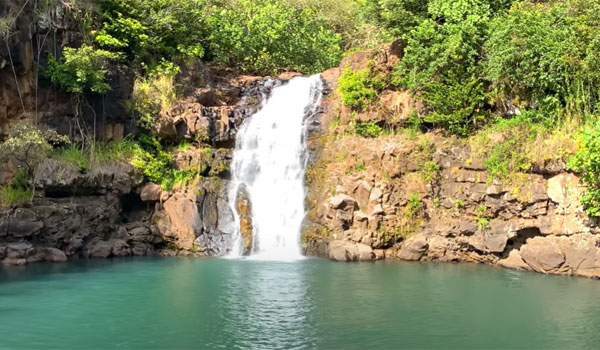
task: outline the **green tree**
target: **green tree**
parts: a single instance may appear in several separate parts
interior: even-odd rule
[[[123,52],[131,60],[139,64],[146,63],[151,65],[162,60],[201,58],[204,54],[203,44],[210,35],[207,31],[205,18],[212,12],[208,0],[100,0],[100,6],[102,13],[102,26],[95,38],[96,43],[109,50]]]
[[[50,54],[48,64],[47,73],[53,83],[57,84],[68,92],[76,94],[81,94],[86,90],[98,93],[104,93],[110,91],[110,86],[105,80],[108,62],[118,58],[117,54],[105,50],[95,49],[92,46],[84,45],[79,48],[74,48],[66,47],[63,51],[63,56],[59,61]]]

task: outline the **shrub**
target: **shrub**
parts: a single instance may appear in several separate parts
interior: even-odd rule
[[[573,132],[577,127],[569,124],[559,128],[550,128],[545,124],[542,116],[537,111],[529,111],[510,119],[500,119],[494,124],[483,129],[470,140],[471,148],[474,156],[484,158],[483,164],[490,176],[488,182],[494,178],[504,180],[519,180],[514,175],[529,171],[534,164],[543,164],[547,162],[556,160],[565,161],[574,153],[576,146],[573,140]]]
[[[147,130],[151,130],[158,115],[172,106],[176,99],[177,94],[174,84],[174,78],[180,69],[171,63],[163,62],[163,64],[151,72],[144,78],[139,77],[135,80],[131,99],[129,102],[129,107],[136,115],[138,124]]]
[[[10,159],[16,160],[18,166],[24,170],[27,177],[32,178],[36,168],[40,162],[46,158],[53,148],[52,144],[68,143],[69,139],[56,133],[54,130],[40,128],[24,122],[13,125],[6,140],[0,144],[0,161],[6,162]]]
[[[86,172],[94,166],[108,164],[115,161],[130,162],[134,157],[142,152],[140,146],[135,142],[127,139],[108,143],[87,143],[84,148],[80,145],[73,145],[56,149],[52,156],[56,159],[76,165],[81,172]]]
[[[77,145],[57,149],[52,156],[56,158],[74,164],[83,172],[90,170],[94,166],[107,164],[117,161],[131,163],[134,167],[142,172],[147,180],[161,184],[165,190],[171,190],[176,184],[184,185],[198,175],[198,171],[182,171],[174,169],[173,155],[167,151],[156,136],[143,134],[135,141],[126,139],[118,142],[88,144],[84,149]]]
[[[287,0],[233,0],[229,1],[211,0],[101,0],[103,23],[95,38],[95,42],[103,48],[115,52],[123,52],[128,59],[138,65],[144,63],[151,67],[162,60],[175,61],[205,58],[227,67],[234,67],[243,72],[258,74],[271,74],[286,70],[308,73],[315,73],[337,65],[341,55],[341,36],[332,31],[334,27],[330,22],[322,5],[307,6],[297,5]]]
[[[508,0],[487,1],[481,0],[429,0],[426,18],[406,35],[405,56],[394,72],[394,82],[412,90],[426,104],[428,115],[423,119],[426,122],[441,126],[459,135],[467,135],[472,127],[480,125],[487,116],[486,86],[484,66],[481,59],[483,55],[482,47],[488,38],[488,29],[491,18],[503,14],[512,1]]]
[[[569,168],[579,173],[583,182],[587,186],[587,190],[582,199],[582,203],[586,212],[589,216],[596,217],[600,217],[600,123],[594,128],[583,132],[581,139],[581,146],[578,152],[570,159]]]
[[[423,163],[423,164],[420,168],[421,171],[423,175],[425,181],[430,184],[437,181],[439,177],[440,167],[438,164],[433,161],[427,161]]]
[[[414,218],[415,217],[422,211],[423,207],[423,203],[420,198],[418,194],[414,193],[410,193],[408,198],[407,211],[406,215],[410,218]]]
[[[469,130],[469,126],[485,115],[483,109],[485,100],[484,95],[484,87],[482,79],[482,66],[479,60],[479,47],[483,44],[485,27],[481,21],[468,17],[464,21],[456,22],[448,21],[441,24],[432,19],[425,20],[407,36],[407,45],[404,58],[395,73],[397,83],[401,84],[410,89],[420,97],[427,106],[429,113],[424,119],[426,122],[438,124],[457,134],[466,135]]]
[[[370,69],[365,69],[356,71],[349,67],[348,67],[343,70],[338,82],[338,89],[342,102],[346,105],[360,111],[364,110],[375,101],[378,91],[382,89],[385,85],[381,79],[373,78]]]
[[[6,185],[0,189],[0,195],[1,203],[3,207],[9,207],[17,204],[31,202],[33,196],[33,192],[31,188],[14,187],[10,185]]]
[[[57,84],[70,93],[83,93],[85,89],[98,93],[104,93],[110,90],[110,86],[106,83],[105,78],[107,71],[107,64],[109,60],[117,59],[118,55],[105,50],[95,49],[92,46],[84,45],[78,49],[67,47],[63,49],[63,56],[59,61],[50,54],[48,63],[47,74],[53,83]]]
[[[383,132],[383,130],[380,126],[375,123],[371,121],[372,122],[354,122],[354,133],[362,137],[373,138],[380,136]]]
[[[162,185],[163,189],[170,191],[174,186],[179,184],[184,185],[190,180],[198,175],[198,171],[182,171],[174,169],[173,159],[173,155],[166,151],[157,137],[153,135],[141,135],[135,148],[135,152],[131,158],[131,164],[143,172],[143,173],[148,180]]]

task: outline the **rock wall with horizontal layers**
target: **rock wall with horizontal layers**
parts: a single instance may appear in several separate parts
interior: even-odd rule
[[[474,262],[551,274],[563,274],[600,278],[600,237],[597,225],[587,217],[579,203],[584,189],[577,176],[567,171],[565,162],[557,159],[536,160],[527,172],[503,181],[492,178],[483,165],[483,160],[465,140],[435,132],[412,135],[409,131],[369,138],[350,135],[339,126],[360,120],[389,123],[396,123],[412,110],[419,112],[420,104],[408,98],[393,99],[400,104],[386,109],[379,106],[358,115],[341,106],[334,92],[323,104],[327,110],[323,116],[321,133],[313,136],[310,142],[313,158],[307,173],[309,222],[302,238],[307,254],[328,257],[333,260],[356,261],[383,259],[396,259],[413,261]],[[363,53],[347,58],[341,67],[351,66],[358,70],[372,61],[380,71],[389,68],[388,62],[400,59],[389,46],[383,46],[369,55]],[[323,74],[334,91],[341,69],[335,69]],[[384,105],[391,95],[404,96],[402,91],[384,91]]]

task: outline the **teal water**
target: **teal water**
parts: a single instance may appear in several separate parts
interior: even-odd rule
[[[212,259],[152,259],[94,261],[0,269],[0,348],[122,349],[209,348],[238,349],[387,349],[410,348],[598,348],[600,341],[600,282],[578,278],[553,277],[473,265],[401,263],[350,264],[311,260],[289,263]]]

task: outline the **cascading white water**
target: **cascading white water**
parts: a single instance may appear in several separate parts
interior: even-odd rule
[[[238,133],[232,165],[232,181],[229,194],[229,201],[236,218],[237,231],[231,256],[238,257],[243,254],[243,241],[240,231],[240,220],[235,207],[236,199],[241,188],[245,189],[251,204],[253,239],[252,256],[260,259],[271,260],[293,260],[301,257],[300,240],[301,227],[305,214],[305,191],[304,180],[307,157],[306,139],[307,131],[307,121],[316,111],[320,104],[323,86],[320,75],[316,75],[309,77],[295,77],[286,84],[273,89],[271,95],[263,104],[261,110],[245,121]]]

